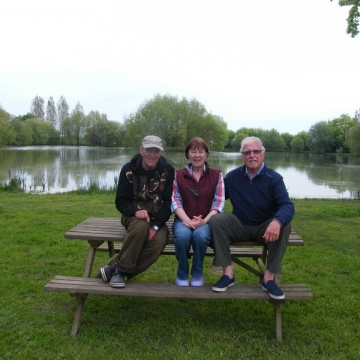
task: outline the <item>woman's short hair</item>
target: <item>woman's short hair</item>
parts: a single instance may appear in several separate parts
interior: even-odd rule
[[[188,160],[189,158],[189,156],[188,155],[191,149],[204,149],[207,154],[209,154],[209,149],[206,143],[202,138],[198,137],[193,137],[188,143],[185,149],[185,155]]]

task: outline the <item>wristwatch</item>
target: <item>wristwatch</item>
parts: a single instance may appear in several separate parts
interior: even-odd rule
[[[159,231],[159,227],[155,225],[154,226],[153,224],[152,229],[156,231],[156,232]]]

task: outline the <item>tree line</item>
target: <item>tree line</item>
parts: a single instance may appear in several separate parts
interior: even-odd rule
[[[213,114],[207,111],[204,105],[194,99],[179,98],[175,96],[158,94],[151,99],[143,102],[134,113],[125,116],[123,123],[109,120],[106,114],[93,111],[86,114],[79,101],[71,112],[65,98],[61,96],[56,105],[52,97],[45,103],[44,99],[37,95],[31,102],[30,112],[24,115],[13,116],[0,107],[0,146],[9,145],[17,146],[36,145],[76,145],[137,147],[143,137],[148,134],[155,134],[161,137],[168,149],[183,150],[190,139],[195,136],[199,136],[205,139],[213,150],[221,151],[225,150],[239,151],[241,140],[247,136],[257,136],[261,138],[267,151],[286,151],[301,152],[305,151],[322,152],[331,152],[360,154],[360,109],[356,111],[354,117],[344,114],[337,118],[326,121],[320,121],[313,125],[308,132],[303,131],[295,135],[288,133],[279,133],[276,129],[266,130],[258,128],[252,128],[242,127],[236,131],[228,130],[227,125],[221,116]]]

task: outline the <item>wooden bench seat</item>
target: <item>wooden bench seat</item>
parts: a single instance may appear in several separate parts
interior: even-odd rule
[[[267,300],[273,304],[275,312],[275,336],[278,341],[282,341],[281,311],[280,307],[285,301],[298,300],[311,300],[313,297],[309,289],[303,284],[281,284],[282,288],[286,294],[286,300],[278,301],[271,299],[269,295],[258,285],[254,285],[236,284],[224,292],[220,293],[211,291],[211,285],[207,284],[202,287],[178,287],[172,283],[131,281],[127,283],[125,288],[118,289],[114,289],[100,279],[79,277],[57,276],[43,288],[48,291],[62,292],[66,292],[77,297],[80,302],[84,301],[87,294],[111,295],[116,296],[131,296],[146,297],[171,298],[210,299]],[[75,318],[71,334],[76,335],[80,325],[80,320],[81,316],[75,316]]]

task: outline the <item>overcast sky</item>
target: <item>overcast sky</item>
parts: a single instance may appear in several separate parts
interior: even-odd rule
[[[260,0],[255,1],[227,0],[36,0],[0,0],[1,17],[0,28],[0,105],[12,115],[23,115],[30,111],[31,102],[37,94],[47,102],[52,95],[56,105],[61,95],[65,96],[71,110],[80,102],[86,114],[93,110],[107,114],[109,120],[123,121],[125,115],[135,112],[140,104],[158,94],[196,99],[210,112],[223,118],[231,130],[247,127],[272,129],[293,134],[308,130],[317,122],[336,118],[343,114],[353,116],[360,107],[360,35],[353,39],[346,31],[349,7],[340,7],[337,0]]]

